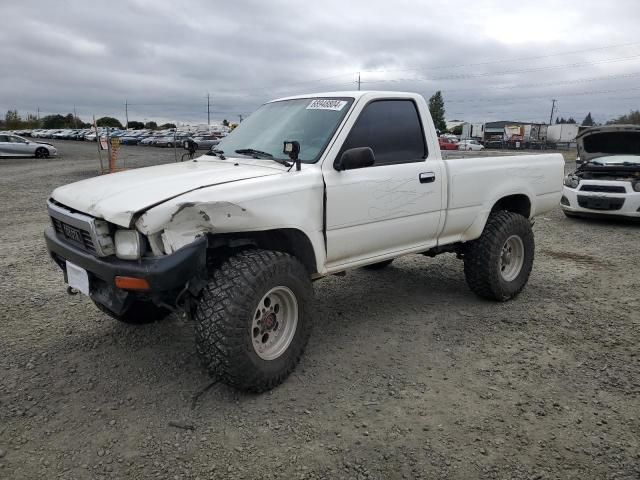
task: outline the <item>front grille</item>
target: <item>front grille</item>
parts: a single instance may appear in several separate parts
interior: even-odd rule
[[[608,197],[602,198],[598,197],[584,196],[578,195],[578,203],[580,207],[589,209],[598,210],[620,210],[624,203],[624,198],[614,198]]]
[[[56,233],[65,239],[89,252],[96,254],[96,250],[90,232],[85,230],[68,224],[54,217],[51,217],[52,223],[56,231]],[[65,232],[65,226],[71,228],[81,233],[79,238],[72,237]]]
[[[598,185],[583,185],[580,190],[582,191],[595,192],[618,193],[626,193],[626,190],[624,186],[599,185]]]
[[[50,199],[47,206],[53,227],[60,238],[79,248],[98,256],[103,257],[110,255],[114,253],[114,248],[111,228],[105,220],[97,219],[81,212],[76,211]]]

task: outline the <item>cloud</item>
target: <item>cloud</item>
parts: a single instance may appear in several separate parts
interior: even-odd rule
[[[308,92],[355,89],[359,71],[363,89],[415,90],[428,96],[437,90],[443,90],[448,117],[476,121],[503,119],[524,120],[548,120],[552,97],[558,100],[558,115],[581,120],[589,110],[599,122],[638,107],[640,96],[634,74],[640,74],[640,39],[635,34],[640,5],[636,0],[618,0],[614,8],[608,4],[593,5],[577,0],[555,1],[539,0],[533,4],[479,0],[455,8],[436,1],[299,2],[289,1],[244,1],[221,3],[200,0],[181,4],[162,0],[112,1],[106,6],[77,1],[61,3],[44,1],[13,2],[3,6],[3,28],[0,32],[0,55],[3,59],[0,80],[0,109],[17,108],[20,112],[67,113],[75,107],[81,117],[109,115],[124,119],[124,101],[129,103],[129,118],[206,122],[206,94],[213,98],[213,118],[235,120],[271,98]]]

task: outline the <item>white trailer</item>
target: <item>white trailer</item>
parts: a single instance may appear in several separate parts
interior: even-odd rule
[[[576,124],[559,124],[555,125],[550,125],[547,130],[547,143],[572,143],[576,141],[576,137],[578,133],[579,126]]]

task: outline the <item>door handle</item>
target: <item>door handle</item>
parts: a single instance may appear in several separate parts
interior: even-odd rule
[[[434,172],[424,172],[419,174],[419,179],[420,183],[431,183],[435,181],[436,176]]]

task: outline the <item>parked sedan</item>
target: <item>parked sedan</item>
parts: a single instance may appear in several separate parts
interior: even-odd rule
[[[201,149],[208,150],[212,147],[220,143],[220,139],[214,136],[197,136],[193,137],[190,137],[184,140],[183,143],[184,148],[188,148],[187,143],[189,138],[195,143],[196,149]]]
[[[175,145],[179,146],[183,145],[185,140],[190,137],[186,135],[180,134],[175,136],[175,138],[173,134],[167,136],[158,138],[153,144],[157,147],[166,147],[171,148]]]
[[[27,157],[46,158],[57,155],[57,150],[51,144],[31,141],[17,135],[3,134],[0,133],[0,157]]]
[[[476,140],[463,140],[458,143],[459,147],[458,146],[459,150],[474,151],[484,150],[482,149],[486,148]]]
[[[458,148],[458,143],[456,143],[445,137],[440,137],[438,138],[440,149],[443,150],[457,150]]]

